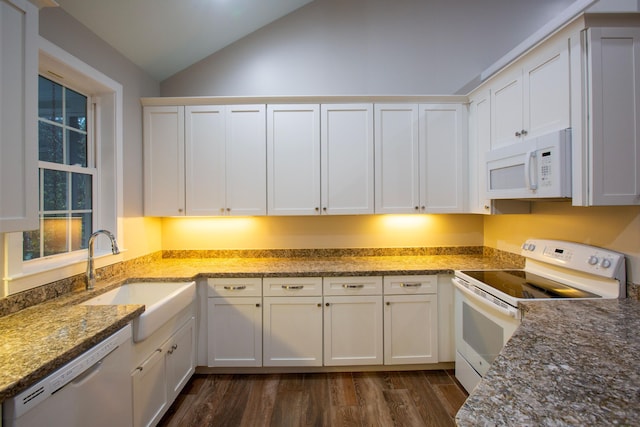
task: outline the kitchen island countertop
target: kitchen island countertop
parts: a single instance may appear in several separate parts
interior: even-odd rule
[[[485,269],[514,267],[509,262],[482,255],[454,255],[331,257],[266,258],[169,258],[130,267],[119,276],[98,280],[95,291],[76,291],[37,305],[0,317],[0,402],[19,393],[113,333],[141,314],[145,310],[143,305],[107,306],[86,306],[77,304],[98,294],[119,286],[128,281],[188,281],[209,277],[241,277],[379,275],[434,274],[452,273],[452,269]]]
[[[525,311],[524,320],[491,367],[487,374],[465,402],[456,416],[457,426],[556,426],[637,425],[640,421],[640,303],[630,299],[613,300],[558,301],[527,302],[522,304]]]

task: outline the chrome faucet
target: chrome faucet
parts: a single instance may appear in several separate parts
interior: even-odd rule
[[[94,241],[96,237],[100,234],[104,234],[110,239],[112,252],[114,255],[120,253],[115,236],[110,232],[106,230],[98,230],[90,235],[88,242],[88,261],[86,275],[87,282],[86,287],[87,290],[93,290],[95,286],[96,278],[94,263]]]

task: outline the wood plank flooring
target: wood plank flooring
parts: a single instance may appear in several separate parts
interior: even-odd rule
[[[284,427],[289,426],[384,426],[453,426],[455,414],[468,395],[455,379],[453,370],[425,371],[326,373],[237,375],[194,375],[161,421],[158,426],[214,426],[225,427],[245,426],[249,427],[264,426]]]

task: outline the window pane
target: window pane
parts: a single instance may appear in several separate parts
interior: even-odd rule
[[[58,163],[63,163],[63,137],[62,128],[45,122],[39,121],[39,160],[44,161]]]
[[[26,232],[23,233],[23,260],[28,260],[35,259],[40,257],[40,229]]]
[[[68,165],[78,165],[83,167],[87,167],[87,149],[86,134],[71,130],[67,130],[68,156]]]
[[[76,210],[88,210],[92,208],[92,176],[84,174],[74,173],[72,175],[72,205],[71,209]]]
[[[44,194],[44,205],[41,210],[45,211],[63,210],[67,209],[67,172],[59,171],[44,169],[44,186],[43,190]],[[47,240],[47,236],[45,234],[45,241]]]
[[[86,131],[87,107],[87,98],[80,94],[67,88],[66,91],[66,103],[65,107],[66,111],[66,124],[71,127],[85,131]]]
[[[62,214],[58,215],[44,215],[43,235],[44,241],[44,256],[54,255],[67,252],[67,231],[68,221],[66,215]]]
[[[92,231],[92,217],[91,213],[86,213],[82,214],[74,214],[71,220],[71,231],[72,251],[82,249],[86,249],[88,245],[88,240]]]
[[[40,76],[39,79],[39,117],[60,123],[63,121],[62,106],[62,86]]]

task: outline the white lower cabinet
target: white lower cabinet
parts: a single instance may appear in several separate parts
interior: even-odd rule
[[[324,303],[324,366],[361,365],[381,365],[383,361],[383,328],[382,305],[382,277],[332,277],[323,279]]]
[[[263,310],[263,366],[322,366],[323,358],[322,332],[323,328],[322,291],[322,279],[318,277],[306,277],[302,278],[263,278],[264,305]]]
[[[437,275],[431,276],[396,276],[384,277],[384,365],[438,363],[438,312]]]
[[[193,316],[159,347],[152,352],[132,373],[133,401],[133,414],[135,427],[156,425],[194,372],[195,368],[195,321]]]
[[[208,354],[207,358],[209,367],[262,367],[262,278],[234,278],[232,279],[208,279],[208,308],[207,312],[208,320]]]

